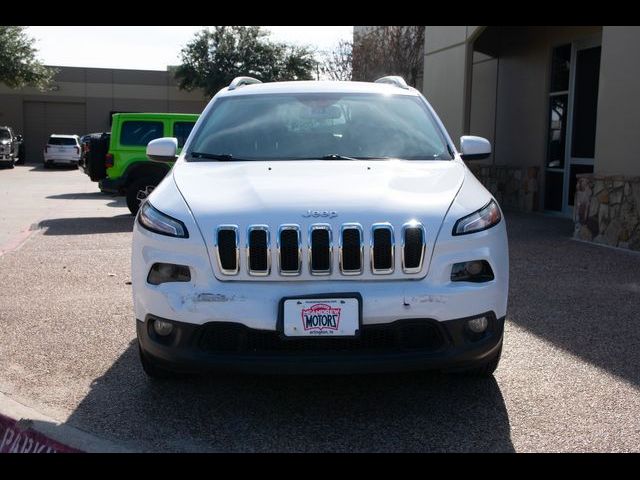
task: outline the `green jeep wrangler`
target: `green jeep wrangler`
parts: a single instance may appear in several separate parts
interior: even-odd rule
[[[96,155],[95,160],[89,153],[87,162],[103,162],[105,176],[99,180],[100,191],[124,194],[131,213],[135,215],[141,202],[160,183],[173,164],[166,164],[150,161],[146,156],[146,146],[152,140],[163,137],[177,137],[179,150],[183,146],[199,116],[195,114],[157,113],[119,113],[113,115],[112,128],[107,155]]]

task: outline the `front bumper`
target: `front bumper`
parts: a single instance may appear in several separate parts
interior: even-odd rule
[[[137,336],[143,354],[168,369],[181,372],[208,371],[273,374],[345,374],[406,371],[433,369],[453,370],[470,368],[481,365],[497,355],[502,345],[504,317],[498,319],[491,313],[483,314],[489,318],[489,327],[482,335],[475,335],[466,328],[469,318],[439,322],[429,319],[406,319],[383,325],[364,325],[359,340],[333,339],[326,345],[327,339],[282,339],[277,331],[251,329],[241,324],[214,322],[202,325],[171,321],[174,326],[173,332],[167,337],[160,337],[153,331],[152,323],[155,317],[149,314],[144,321],[137,321]]]

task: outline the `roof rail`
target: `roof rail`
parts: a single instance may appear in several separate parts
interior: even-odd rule
[[[228,87],[228,90],[233,90],[242,86],[253,84],[262,83],[261,81],[252,77],[242,76],[233,79],[233,80]]]
[[[404,89],[409,89],[409,87],[404,79],[400,76],[386,76],[378,79],[373,83],[382,83],[391,84]]]

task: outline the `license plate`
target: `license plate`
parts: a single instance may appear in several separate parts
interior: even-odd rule
[[[340,337],[357,336],[360,323],[359,313],[360,314],[359,302],[358,298],[320,298],[288,299],[284,300],[283,317],[283,332],[286,337]]]

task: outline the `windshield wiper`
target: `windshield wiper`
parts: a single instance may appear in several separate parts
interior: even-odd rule
[[[309,157],[299,158],[299,160],[348,160],[352,161],[365,160],[385,160],[390,158],[388,157],[379,157],[369,156],[353,157],[336,154],[329,154],[323,156],[313,157]]]
[[[328,154],[330,155],[326,155],[319,157],[319,159],[324,160],[360,160],[357,158],[346,156],[335,154]]]
[[[202,159],[211,160],[224,161],[241,160],[243,159],[233,157],[233,155],[229,154],[216,154],[201,152],[190,152],[190,157],[194,159]]]

